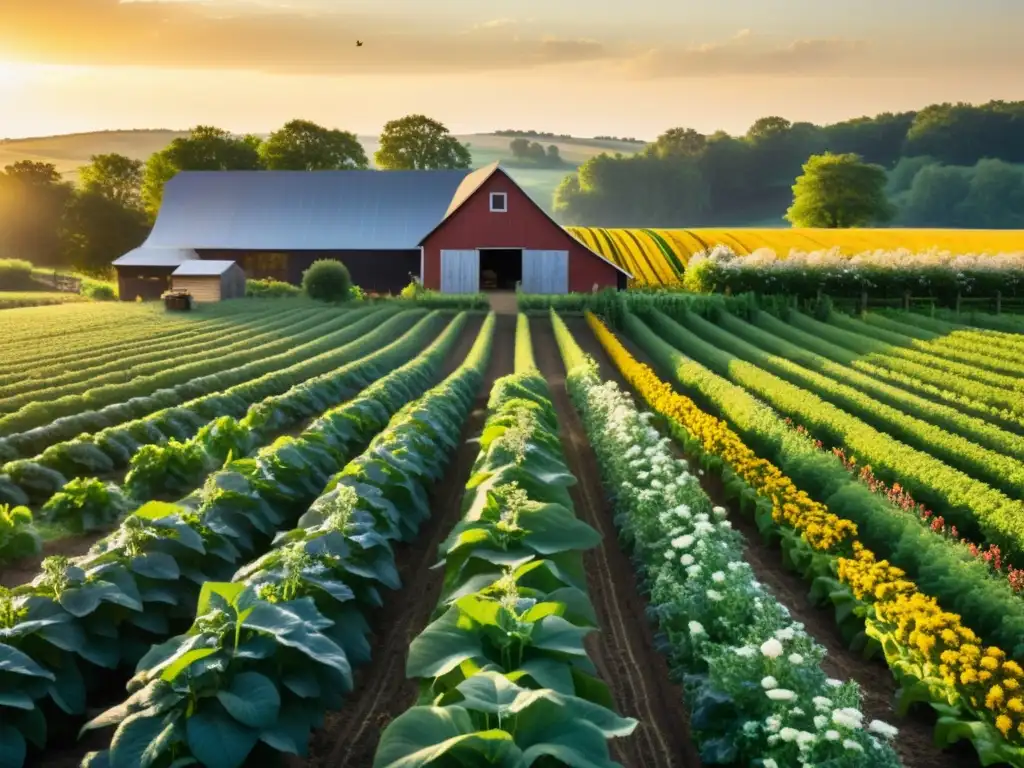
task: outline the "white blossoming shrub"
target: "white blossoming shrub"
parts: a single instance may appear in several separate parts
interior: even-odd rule
[[[650,425],[652,415],[640,412],[614,382],[601,384],[591,360],[570,372],[569,387],[601,466],[602,478],[613,499],[621,538],[629,545],[649,592],[649,615],[658,622],[660,648],[668,657],[674,674],[682,679],[692,713],[691,726],[704,763],[788,767],[797,766],[863,767],[884,768],[900,764],[889,743],[896,729],[877,721],[866,726],[859,708],[860,694],[857,683],[829,680],[820,667],[825,652],[754,577],[749,565],[742,559],[743,539],[730,525],[723,507],[713,507],[685,461],[673,457],[668,440]]]

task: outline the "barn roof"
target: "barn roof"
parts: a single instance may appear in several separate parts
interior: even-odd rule
[[[149,247],[244,250],[395,250],[416,248],[421,239],[444,218],[463,181],[472,174],[464,170],[416,171],[349,170],[345,171],[203,171],[179,173],[166,184],[159,216],[145,245]]]
[[[199,260],[199,256],[194,250],[187,248],[163,248],[153,247],[145,244],[122,256],[113,262],[113,266],[160,267],[175,267],[191,260]]]
[[[226,260],[195,260],[185,262],[176,268],[172,274],[175,276],[218,276],[223,274],[236,265],[236,261]]]

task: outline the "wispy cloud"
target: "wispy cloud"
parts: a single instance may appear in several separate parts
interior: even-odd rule
[[[356,14],[289,6],[285,2],[253,5],[221,0],[120,2],[116,0],[0,0],[0,50],[7,56],[29,61],[87,65],[113,65],[252,70],[273,73],[329,74],[428,73],[508,70],[607,59],[612,53],[601,43],[588,40],[544,39],[540,34],[526,35],[512,19],[494,19],[479,26],[472,35],[433,26],[418,16],[401,22],[393,15]],[[357,49],[356,39],[366,42]]]

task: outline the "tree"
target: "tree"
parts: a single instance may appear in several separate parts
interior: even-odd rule
[[[827,153],[813,156],[803,165],[803,173],[793,186],[794,201],[784,217],[796,227],[849,228],[884,222],[892,218],[893,211],[885,195],[886,175],[880,166],[863,163],[859,155]]]
[[[142,161],[134,159],[116,153],[93,155],[89,164],[79,170],[79,183],[84,192],[97,194],[128,208],[141,208],[141,188],[144,165]]]
[[[396,170],[453,169],[467,169],[471,166],[472,158],[468,147],[460,143],[443,124],[423,115],[410,115],[386,123],[380,137],[380,147],[374,157],[377,165],[383,169]]]
[[[509,148],[514,158],[521,159],[526,157],[529,154],[530,140],[520,137],[516,137],[509,144]]]
[[[298,170],[302,171],[364,169],[368,167],[368,159],[363,147],[354,133],[323,127],[307,120],[292,120],[273,133],[260,145],[259,153],[265,168],[272,170]]]
[[[666,131],[659,136],[656,141],[645,149],[645,153],[659,157],[680,156],[698,156],[705,150],[708,140],[706,136],[691,128],[676,127]]]
[[[127,205],[97,190],[82,189],[69,201],[65,212],[62,233],[65,261],[78,270],[87,274],[101,275],[109,272],[113,260],[140,245],[145,239],[149,229],[146,214],[138,207]]]
[[[546,149],[546,157],[550,165],[556,166],[561,164],[562,160],[559,149],[557,145],[551,144]]]
[[[189,170],[257,170],[262,166],[254,137],[237,137],[224,130],[210,126],[193,127],[188,136],[174,139],[168,146],[151,156],[146,164],[143,181],[142,196],[145,209],[153,217],[158,212],[165,183],[180,171]]]
[[[20,161],[6,167],[0,175],[0,258],[16,258],[28,260],[38,265],[62,266],[61,223],[65,208],[73,192],[72,186],[64,181],[53,164],[30,161]]]

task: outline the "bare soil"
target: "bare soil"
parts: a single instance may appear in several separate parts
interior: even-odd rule
[[[85,554],[93,544],[109,533],[110,528],[75,536],[69,536],[43,542],[43,549],[40,554],[18,559],[6,565],[0,565],[0,587],[12,588],[30,582],[41,573],[41,563],[46,557],[60,555],[71,558]]]
[[[384,608],[373,619],[374,644],[372,662],[356,671],[356,688],[341,710],[328,715],[323,729],[314,734],[308,760],[291,760],[289,765],[322,768],[364,768],[371,765],[380,735],[388,723],[415,703],[419,685],[405,676],[406,653],[411,642],[427,624],[440,595],[443,572],[430,569],[437,560],[438,547],[461,516],[461,501],[470,472],[479,450],[477,440],[487,415],[486,406],[492,384],[496,379],[514,371],[515,314],[499,314],[491,358],[473,409],[462,431],[459,447],[445,476],[431,492],[432,514],[414,543],[396,547],[396,558],[403,589],[386,596]],[[483,319],[464,334],[470,346]],[[461,361],[469,349],[468,345],[460,356],[452,354]]]
[[[646,605],[637,588],[635,569],[619,545],[611,507],[603,490],[598,464],[578,415],[565,388],[565,371],[549,319],[539,317],[531,319],[531,332],[537,364],[549,384],[560,425],[560,437],[570,470],[579,482],[570,489],[577,516],[601,532],[602,544],[584,554],[589,593],[597,613],[599,631],[588,636],[587,649],[603,680],[609,685],[620,714],[637,718],[640,722],[632,736],[611,741],[612,756],[627,768],[671,768],[701,765],[689,736],[689,716],[680,687],[670,682],[667,662],[654,646],[652,630],[645,616]]]
[[[754,523],[741,514],[736,504],[727,501],[721,479],[706,472],[700,479],[702,487],[714,504],[725,507],[734,526],[746,539],[745,559],[751,566],[756,576],[789,611],[794,619],[804,624],[807,632],[828,651],[821,667],[832,678],[857,680],[863,695],[862,708],[867,719],[879,719],[895,725],[901,730],[894,746],[905,768],[967,768],[980,765],[976,755],[968,745],[941,751],[933,745],[932,736],[935,718],[928,710],[914,710],[905,717],[897,718],[892,707],[897,687],[885,663],[881,659],[869,660],[848,649],[843,641],[831,611],[818,608],[808,600],[809,586],[796,574],[784,567],[780,551],[764,544]],[[579,344],[599,364],[603,378],[616,381],[626,392],[631,390],[583,319],[566,317],[565,321]],[[620,333],[619,338],[639,361],[652,365],[649,358]]]

